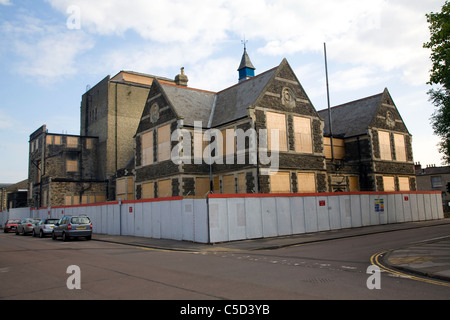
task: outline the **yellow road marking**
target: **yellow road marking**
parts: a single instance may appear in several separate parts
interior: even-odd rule
[[[388,252],[386,250],[385,252],[381,252],[373,255],[370,259],[372,265],[375,265],[379,267],[386,272],[396,275],[396,276],[405,277],[409,279],[428,283],[436,285],[447,286],[445,287],[450,287],[450,283],[449,283],[442,281],[414,276],[397,270],[395,270],[386,266],[380,262],[380,257]]]

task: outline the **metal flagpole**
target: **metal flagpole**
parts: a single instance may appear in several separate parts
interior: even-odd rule
[[[328,71],[327,56],[326,43],[324,43],[324,47],[325,65],[326,77],[327,97],[328,105],[329,129],[331,148],[331,153],[333,162],[335,158],[334,155],[333,136],[332,120],[331,111],[330,101],[329,86]]]

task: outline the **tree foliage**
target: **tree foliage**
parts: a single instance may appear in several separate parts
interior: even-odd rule
[[[425,48],[431,49],[431,54],[432,68],[430,72],[430,81],[427,83],[433,87],[429,92],[430,100],[436,108],[436,110],[431,119],[435,134],[441,138],[440,151],[443,155],[443,160],[450,164],[450,68],[450,3],[446,0],[440,13],[431,13],[426,15],[431,35],[430,41],[424,44]]]

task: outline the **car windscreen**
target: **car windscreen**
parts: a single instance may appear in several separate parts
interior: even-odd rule
[[[49,219],[45,221],[45,224],[55,224],[60,220],[58,219]]]
[[[8,223],[12,224],[16,224],[21,223],[21,220],[17,220],[19,219],[15,220],[9,220]]]
[[[87,217],[73,217],[71,220],[73,224],[90,224],[90,219]]]

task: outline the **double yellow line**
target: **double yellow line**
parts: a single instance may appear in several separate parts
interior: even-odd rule
[[[388,267],[382,263],[382,261],[381,257],[389,252],[390,251],[385,251],[383,252],[377,253],[373,255],[370,259],[372,265],[378,266],[380,269],[384,271],[395,275],[401,277],[407,278],[413,280],[424,282],[431,284],[443,286],[450,287],[450,283],[433,279],[415,276]]]

